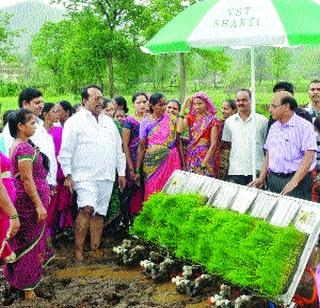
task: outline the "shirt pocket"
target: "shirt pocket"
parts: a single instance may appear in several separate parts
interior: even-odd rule
[[[300,148],[297,145],[294,141],[295,140],[290,140],[286,139],[284,145],[284,150],[286,158],[289,161],[294,161],[300,158],[301,154]],[[280,148],[279,150],[281,150]]]
[[[86,146],[91,144],[95,144],[99,134],[98,133],[94,128],[89,128],[85,126],[84,126],[82,130],[79,133],[78,137],[78,141],[77,141],[79,145]]]

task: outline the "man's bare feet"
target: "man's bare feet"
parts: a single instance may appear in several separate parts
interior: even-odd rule
[[[75,249],[75,257],[76,261],[83,261],[84,259],[83,252],[79,249]]]
[[[24,299],[28,301],[35,301],[36,299],[36,295],[34,291],[35,290],[25,290],[24,293]]]
[[[104,253],[102,250],[98,249],[93,249],[89,252],[89,256],[96,259],[101,259],[103,257]]]

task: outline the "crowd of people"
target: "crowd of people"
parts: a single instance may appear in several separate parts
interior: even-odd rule
[[[43,275],[44,268],[54,257],[52,239],[64,230],[74,230],[75,240],[75,260],[82,261],[85,257],[84,249],[86,236],[90,236],[90,254],[98,256],[104,227],[113,221],[123,222],[126,218],[128,225],[139,212],[150,195],[160,191],[175,170],[183,170],[240,184],[252,186],[295,197],[319,202],[320,178],[320,80],[312,80],[308,90],[310,104],[305,108],[299,107],[294,97],[294,86],[288,82],[278,82],[273,89],[274,94],[269,110],[271,115],[269,119],[252,111],[250,89],[239,89],[234,99],[230,98],[222,102],[222,118],[218,118],[216,106],[205,92],[197,92],[182,104],[176,99],[168,100],[159,92],[151,94],[139,92],[132,96],[132,111],[129,116],[126,98],[120,96],[110,99],[104,97],[102,89],[95,85],[86,86],[81,93],[81,104],[73,106],[67,101],[56,103],[44,103],[42,92],[33,88],[25,88],[19,95],[17,110],[6,112],[4,116],[3,145],[0,154],[1,179],[0,184],[0,258],[4,265],[3,274],[12,290],[22,292],[25,298],[31,300],[35,298],[34,290]],[[252,172],[252,132],[255,128],[256,174]]]

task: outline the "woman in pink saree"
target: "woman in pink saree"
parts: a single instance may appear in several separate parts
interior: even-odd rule
[[[152,111],[151,115],[145,118],[141,121],[139,134],[140,138],[138,153],[137,168],[136,173],[140,172],[140,167],[143,166],[144,180],[144,187],[145,191],[144,196],[144,200],[147,200],[151,194],[161,191],[166,182],[175,170],[181,170],[181,155],[177,146],[177,129],[180,124],[181,119],[171,114],[166,114],[166,105],[164,96],[160,93],[154,93],[150,98],[150,107]]]
[[[48,210],[48,220],[47,218],[48,235],[51,237],[55,235],[55,233],[61,232],[66,229],[73,226],[73,219],[71,209],[71,199],[72,197],[70,191],[64,186],[64,182],[65,178],[63,173],[59,162],[58,161],[57,180],[57,184],[56,188],[52,194]],[[62,140],[62,134],[63,128],[59,126],[54,126],[54,123],[58,122],[59,118],[58,106],[52,103],[46,103],[44,106],[43,113],[42,117],[44,121],[44,126],[53,139],[55,150],[55,156],[57,157],[60,151]]]
[[[12,262],[15,258],[15,254],[12,250],[7,240],[14,235],[15,235],[18,230],[20,225],[19,216],[13,204],[15,199],[15,191],[13,179],[10,172],[11,164],[10,160],[0,151],[0,173],[1,177],[0,182],[0,261],[5,262]]]

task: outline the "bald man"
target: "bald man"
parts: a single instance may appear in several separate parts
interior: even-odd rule
[[[266,152],[261,172],[259,178],[248,185],[262,188],[266,181],[270,191],[307,200],[311,200],[311,187],[312,183],[311,172],[314,168],[316,163],[315,155],[317,148],[315,132],[312,124],[296,114],[295,111],[298,105],[292,94],[286,91],[280,91],[275,94],[269,109],[272,117],[276,122],[271,126],[264,148]]]

